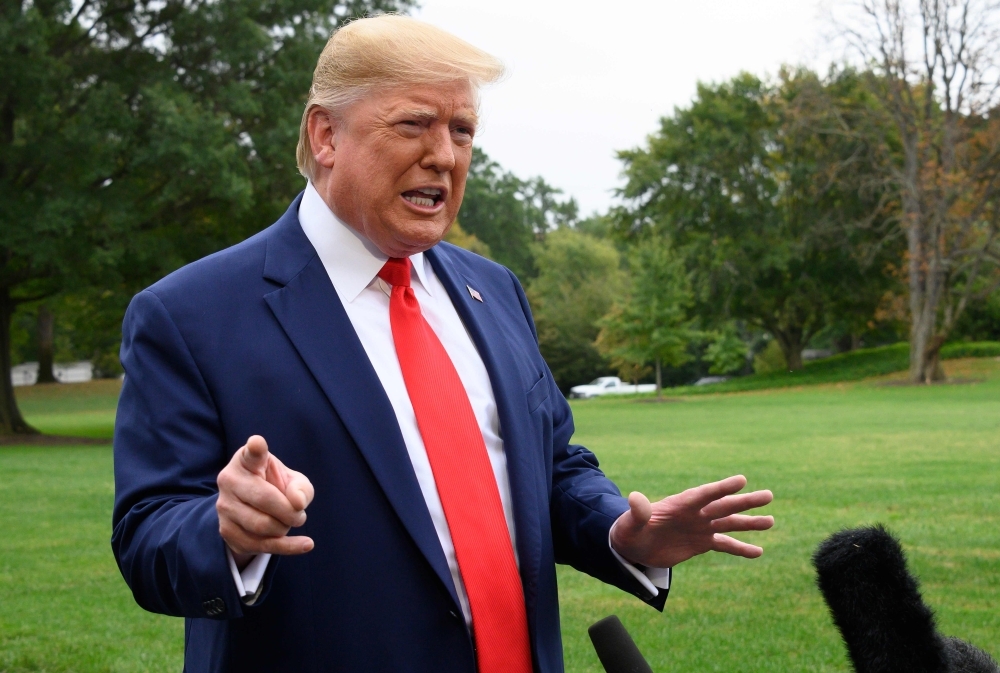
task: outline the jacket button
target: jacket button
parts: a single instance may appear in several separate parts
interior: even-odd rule
[[[226,606],[224,601],[220,598],[213,598],[203,602],[203,609],[205,610],[205,614],[209,617],[216,617],[222,615],[226,612]]]

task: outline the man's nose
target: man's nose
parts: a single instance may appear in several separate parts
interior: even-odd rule
[[[442,173],[451,171],[456,165],[454,146],[451,136],[451,129],[446,125],[440,124],[434,124],[425,135],[425,152],[420,164],[422,168],[429,169]]]

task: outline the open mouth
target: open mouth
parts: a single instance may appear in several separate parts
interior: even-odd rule
[[[443,202],[445,195],[442,189],[436,188],[420,188],[403,192],[402,197],[410,203],[423,208],[433,208]]]

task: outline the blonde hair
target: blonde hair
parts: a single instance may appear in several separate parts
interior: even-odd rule
[[[316,166],[308,133],[308,116],[313,108],[321,107],[336,115],[373,90],[413,85],[468,81],[475,92],[482,85],[496,82],[504,75],[504,66],[498,59],[445,31],[426,23],[404,16],[387,14],[380,16],[355,20],[336,30],[332,35],[319,58],[300,126],[300,135],[296,154],[299,171],[310,180],[314,177]]]

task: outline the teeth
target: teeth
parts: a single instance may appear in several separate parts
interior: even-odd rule
[[[416,205],[427,207],[433,207],[435,203],[434,199],[428,198],[413,197],[409,196],[404,196],[403,198]]]
[[[421,189],[415,190],[428,195],[433,196],[440,196],[442,192],[439,188],[422,188]]]

